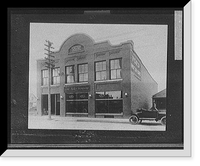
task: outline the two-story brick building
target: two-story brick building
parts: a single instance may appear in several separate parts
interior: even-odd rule
[[[138,107],[148,108],[151,107],[153,94],[157,93],[157,83],[151,76],[134,50],[133,42],[129,41],[113,46],[108,41],[97,43],[90,37],[84,34],[75,34],[70,37],[64,42],[60,48],[60,50],[52,54],[55,58],[55,67],[52,71],[51,92],[51,113],[55,115],[66,116],[76,116],[101,117],[128,118],[131,114],[131,110],[135,112]],[[46,114],[48,109],[48,71],[44,64],[45,60],[43,59],[37,61],[37,77],[38,81],[37,86],[37,109],[39,114],[42,115]]]

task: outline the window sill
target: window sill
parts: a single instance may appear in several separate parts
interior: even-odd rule
[[[68,83],[66,84],[65,82],[65,85],[75,85],[84,84],[88,84],[88,82],[77,82],[75,83]]]
[[[56,85],[51,85],[51,87],[56,87],[61,85],[59,84],[54,84]],[[41,88],[48,88],[48,85],[42,85]]]
[[[61,85],[59,84],[53,84],[55,85],[51,85],[51,87],[56,87]]]
[[[124,79],[115,79],[111,80],[106,80],[94,81],[94,83],[109,82],[113,82],[122,81]]]
[[[42,85],[41,88],[48,88],[48,85]]]

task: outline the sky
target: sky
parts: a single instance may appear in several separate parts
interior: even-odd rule
[[[37,75],[36,70],[37,65],[36,60],[44,58],[45,56],[44,44],[46,44],[45,39],[53,42],[54,51],[58,51],[63,43],[71,36],[77,33],[84,33],[88,35],[93,38],[95,42],[100,42],[108,40],[113,45],[117,45],[124,42],[128,40],[132,40],[134,44],[134,50],[137,54],[151,75],[158,84],[158,92],[166,88],[167,56],[167,25],[157,25],[121,24],[84,24],[44,23],[30,23],[30,37],[29,44],[30,48],[29,57],[29,92],[37,96]]]

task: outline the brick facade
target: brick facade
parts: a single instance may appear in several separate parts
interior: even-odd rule
[[[157,93],[157,84],[151,76],[133,49],[133,42],[129,41],[113,46],[107,41],[96,44],[92,38],[84,34],[75,34],[68,38],[62,45],[59,51],[53,53],[56,62],[55,67],[60,67],[60,83],[56,85],[51,85],[51,94],[59,94],[60,99],[57,98],[55,102],[59,104],[59,116],[77,116],[100,117],[128,118],[131,114],[131,110],[134,111],[139,107],[150,108],[152,103],[151,99],[153,94]],[[102,93],[103,92],[112,94],[113,91],[117,93],[121,91],[121,99],[112,100],[109,97],[108,102],[113,103],[122,102],[122,112],[105,112],[97,113],[95,105],[97,101],[96,97],[98,92]],[[80,93],[88,94],[87,98],[82,100],[77,99],[77,102],[86,102],[88,107],[86,112],[77,112],[79,113],[68,112],[67,107],[67,95],[71,94]],[[38,97],[37,109],[39,114],[43,115],[43,95],[47,94],[47,86],[41,86],[42,70],[45,69],[44,59],[40,60],[37,60],[37,77],[38,81],[37,86],[37,99]],[[95,80],[95,63],[103,61],[105,64],[105,70],[106,80]],[[115,79],[111,79],[111,60],[115,59],[118,59],[121,64],[120,78]],[[87,70],[88,78],[86,82],[80,82],[78,78],[78,65],[87,63]],[[71,66],[74,65],[74,83],[66,83],[66,66]],[[115,108],[110,104],[109,108]],[[102,101],[107,102],[104,98]],[[73,100],[69,100],[72,104]]]

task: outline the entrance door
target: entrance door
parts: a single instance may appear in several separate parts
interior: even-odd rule
[[[51,94],[51,115],[55,115],[55,94]]]
[[[56,115],[60,115],[60,94],[56,94],[56,100],[55,98],[56,101],[56,105],[55,103],[56,109]]]
[[[51,94],[51,114],[54,115],[60,115],[60,94]]]
[[[42,100],[41,105],[42,111],[42,115],[47,115],[48,113],[48,95],[44,94],[46,95],[42,95]]]

